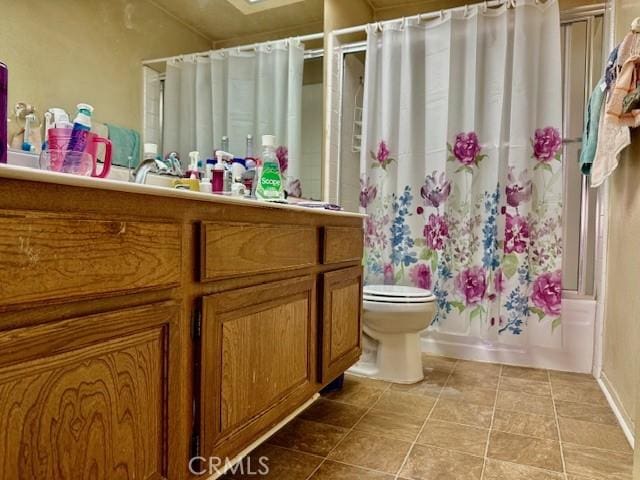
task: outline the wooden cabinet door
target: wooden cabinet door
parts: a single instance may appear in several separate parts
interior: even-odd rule
[[[323,279],[322,328],[321,334],[322,344],[321,380],[324,384],[334,379],[357,361],[361,353],[362,286],[362,267],[354,267],[325,273]]]
[[[168,335],[177,318],[178,310],[174,304],[162,303],[0,332],[0,480],[158,480],[167,478],[167,401]]]
[[[312,277],[307,276],[211,295],[203,299],[201,390],[201,416],[202,456],[233,456],[257,439],[260,435],[290,414],[297,407],[313,395],[316,369],[315,282]]]

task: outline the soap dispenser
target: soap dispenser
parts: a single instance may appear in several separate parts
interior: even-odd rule
[[[223,162],[224,154],[225,153],[219,150],[216,151],[217,163],[213,166],[212,173],[212,189],[213,193],[222,194],[224,189],[224,184],[225,168]]]
[[[270,201],[280,201],[284,200],[284,194],[282,176],[279,163],[275,151],[275,136],[271,135],[265,135],[262,137],[263,149],[262,166],[260,170],[256,188],[256,196],[259,200]]]

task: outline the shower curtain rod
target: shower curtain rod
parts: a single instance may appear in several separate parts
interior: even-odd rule
[[[286,38],[278,40],[262,42],[234,47],[231,47],[194,53],[184,54],[168,57],[152,59],[142,61],[142,65],[148,65],[158,63],[164,63],[173,60],[178,60],[187,57],[206,57],[215,52],[239,51],[245,51],[252,50],[260,46],[280,41],[286,40]],[[324,32],[318,32],[320,33],[311,34],[295,37],[289,37],[301,42],[324,39]],[[316,52],[317,49],[313,51]]]
[[[382,26],[396,24],[401,22],[406,18],[419,18],[419,20],[429,20],[438,18],[445,12],[452,12],[465,11],[470,7],[484,5],[490,8],[495,8],[506,4],[508,8],[513,6],[516,0],[490,0],[448,9],[439,10],[432,12],[417,15],[378,22],[370,22]],[[356,33],[365,32],[369,24],[363,24],[357,26],[349,27],[332,31],[331,36],[341,36]]]

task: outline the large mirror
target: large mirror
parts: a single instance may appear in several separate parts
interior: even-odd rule
[[[91,105],[90,120],[93,133],[113,142],[109,179],[167,183],[157,178],[186,175],[190,167],[190,152],[199,151],[200,169],[205,170],[207,159],[214,159],[215,150],[226,150],[239,160],[260,156],[262,135],[274,135],[279,159],[286,172],[290,193],[319,200],[320,194],[323,82],[323,0],[220,0],[198,1],[156,0],[79,2],[72,0],[20,2],[0,0],[3,14],[0,20],[0,60],[9,67],[8,124],[9,163],[39,165],[38,156],[48,140],[49,127],[69,128],[77,114],[77,104]],[[42,48],[42,41],[24,41],[24,31],[38,31],[38,38],[57,48]],[[96,155],[102,161],[107,154],[105,146],[97,144]],[[149,175],[137,175],[147,159]],[[52,144],[62,141],[53,134]]]

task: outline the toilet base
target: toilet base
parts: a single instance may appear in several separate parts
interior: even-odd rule
[[[420,382],[425,378],[422,365],[420,337],[419,332],[409,333],[383,333],[371,330],[364,324],[364,332],[365,350],[375,349],[375,361],[369,354],[348,371],[352,374],[395,383],[410,384]]]

